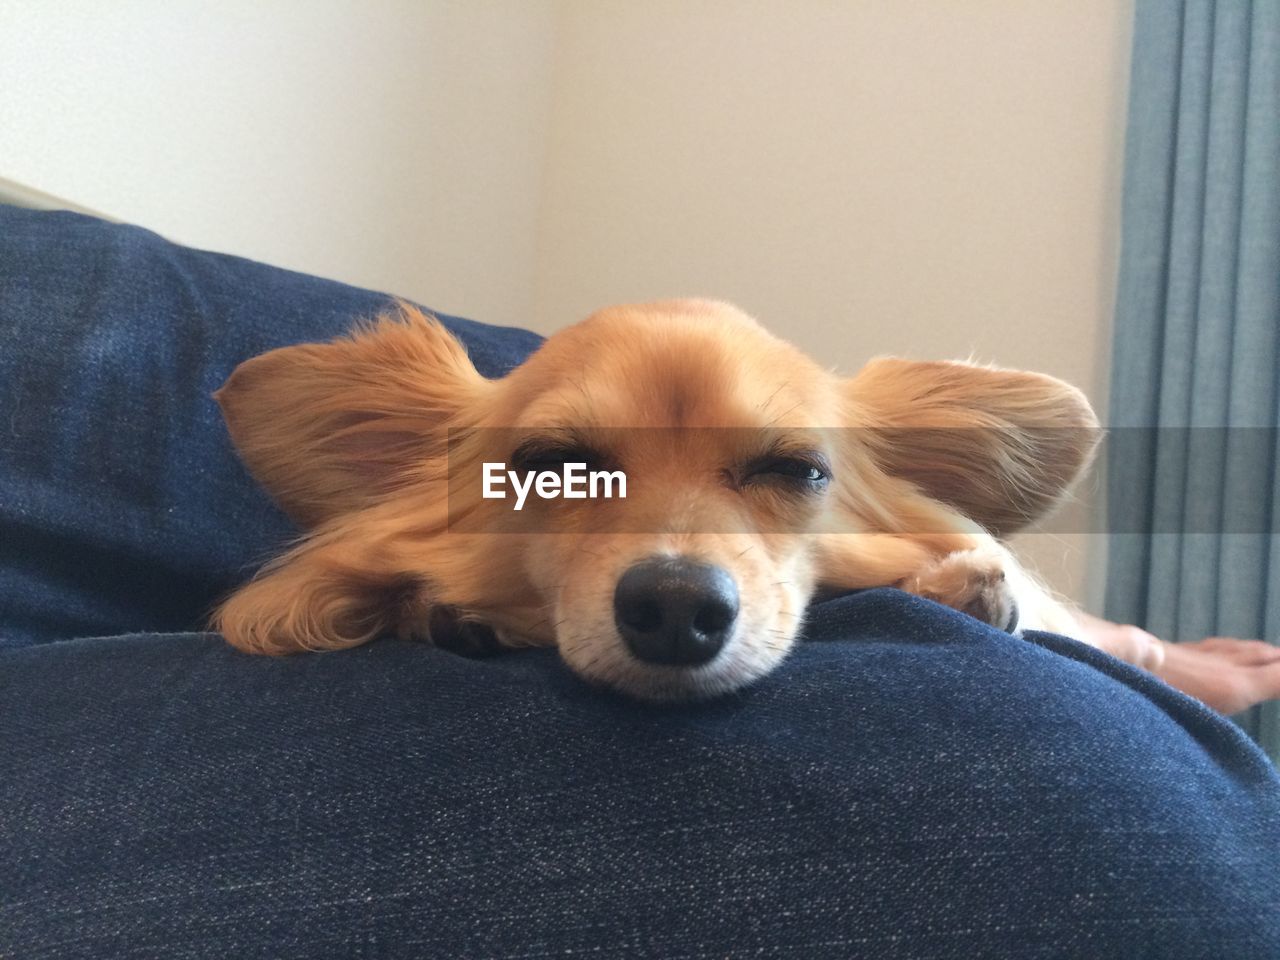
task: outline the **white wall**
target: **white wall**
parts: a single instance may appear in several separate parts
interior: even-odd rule
[[[1056,373],[1103,399],[1115,270],[1131,8],[1129,0],[700,0],[561,0],[549,156],[540,224],[536,324],[548,331],[604,303],[697,292],[735,301],[811,352],[850,373],[877,353],[980,359]],[[1069,594],[1084,595],[1087,537],[1044,538],[1028,544],[1044,573]]]
[[[541,0],[110,0],[0,0],[0,175],[158,231],[180,242],[235,253],[421,299],[432,306],[511,324],[525,322],[533,299],[537,215],[549,103],[554,8]]]
[[[1057,373],[1103,399],[1117,246],[1120,171],[1132,0],[340,0],[117,0],[0,0],[0,174],[179,239],[418,298],[438,309],[551,331],[608,302],[697,293],[732,299],[832,365],[851,371],[877,352],[978,358]],[[1055,584],[1077,597],[1086,594],[1086,537],[1061,537],[1031,544],[1036,560]]]

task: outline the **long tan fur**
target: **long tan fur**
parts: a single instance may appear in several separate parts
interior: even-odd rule
[[[330,343],[283,348],[242,363],[217,395],[233,441],[248,467],[307,533],[300,542],[224,602],[213,623],[237,648],[267,654],[349,647],[388,633],[427,635],[433,611],[443,609],[491,627],[505,644],[557,645],[567,663],[584,676],[648,698],[700,696],[735,688],[771,670],[789,650],[814,591],[895,584],[998,622],[1014,603],[1052,627],[1062,610],[1030,580],[996,539],[1046,512],[1085,466],[1096,441],[1096,420],[1080,392],[1048,376],[969,365],[878,360],[849,381],[836,377],[726,303],[688,300],[609,308],[550,338],[528,361],[500,381],[481,378],[448,330],[409,307]],[[733,642],[709,665],[687,670],[636,663],[616,636],[610,604],[616,580],[630,563],[655,553],[688,555],[731,571],[744,600]],[[537,505],[515,514],[507,502],[480,498],[477,470],[484,461],[509,461],[519,440],[570,431],[627,466],[632,485],[624,502]],[[734,480],[757,444],[819,445],[832,464],[830,486],[814,496],[785,495]]]

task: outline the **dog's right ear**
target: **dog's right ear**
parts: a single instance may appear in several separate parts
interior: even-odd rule
[[[493,385],[476,371],[462,346],[444,327],[415,308],[402,306],[398,313],[385,316],[349,335],[323,344],[306,344],[277,349],[241,363],[215,394],[236,449],[253,475],[295,520],[305,527],[366,507],[419,474],[430,459],[444,455],[449,429],[474,425]]]

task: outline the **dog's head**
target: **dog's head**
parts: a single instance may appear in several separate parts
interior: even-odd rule
[[[578,674],[655,700],[708,695],[736,688],[768,672],[784,657],[797,635],[805,606],[819,585],[848,589],[890,583],[907,574],[900,546],[954,533],[972,520],[1002,534],[1035,518],[1054,503],[1090,457],[1096,423],[1079,391],[1049,377],[962,364],[876,360],[850,381],[838,378],[728,304],[707,301],[670,301],[607,309],[552,337],[524,364],[500,380],[483,379],[445,329],[411,309],[334,343],[280,349],[241,364],[218,395],[234,442],[251,471],[310,534],[305,541],[230,599],[217,620],[232,643],[265,652],[348,646],[389,630],[419,632],[441,606],[492,627],[508,643],[553,643]],[[534,483],[538,475],[564,476],[568,464],[580,464],[582,497],[565,497],[564,483]],[[841,547],[879,532],[893,535],[896,555]]]

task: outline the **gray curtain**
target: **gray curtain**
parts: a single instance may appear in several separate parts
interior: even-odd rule
[[[1190,640],[1213,634],[1280,640],[1280,484],[1277,480],[1277,428],[1280,416],[1280,0],[1137,0],[1125,169],[1122,254],[1115,328],[1109,440],[1107,446],[1109,553],[1106,613],[1112,619],[1143,625],[1165,639]],[[1236,718],[1276,758],[1280,757],[1280,709],[1273,703]]]

